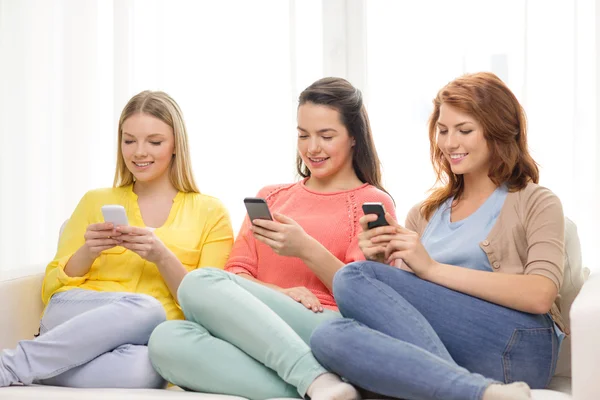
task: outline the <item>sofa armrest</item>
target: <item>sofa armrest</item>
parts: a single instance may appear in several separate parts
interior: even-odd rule
[[[0,281],[0,349],[14,348],[19,340],[30,339],[38,332],[40,319],[43,309],[43,304],[41,298],[41,287],[44,274],[42,273],[8,280]]]
[[[574,301],[570,311],[571,325],[572,355],[572,392],[574,400],[597,400],[600,393],[600,353],[600,342],[599,338],[600,328],[600,275],[596,273],[590,276]]]

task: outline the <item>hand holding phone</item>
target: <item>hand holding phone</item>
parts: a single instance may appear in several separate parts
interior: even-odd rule
[[[110,222],[115,227],[119,225],[123,225],[128,226],[128,221],[125,209],[122,205],[106,205],[101,207],[101,209],[105,222]]]
[[[389,225],[385,217],[385,209],[382,203],[378,202],[365,202],[362,206],[363,211],[365,215],[372,214],[377,215],[377,220],[368,223],[368,228],[371,229],[381,226],[385,226]]]
[[[248,213],[249,218],[251,222],[257,219],[273,220],[273,219],[266,201],[262,198],[248,197],[244,199],[244,203]]]

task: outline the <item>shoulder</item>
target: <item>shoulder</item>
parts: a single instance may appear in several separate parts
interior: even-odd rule
[[[407,228],[421,234],[425,227],[427,223],[427,221],[424,217],[421,212],[422,202],[419,202],[411,207],[411,208],[407,214],[405,224]]]
[[[378,188],[374,186],[370,185],[366,185],[355,192],[356,200],[358,203],[371,202],[378,202],[382,203],[387,211],[391,212],[395,218],[395,204],[392,198],[389,194]]]
[[[204,208],[210,210],[225,209],[225,206],[221,200],[213,196],[201,193],[189,192],[187,193],[183,193],[183,197],[188,201],[192,202],[195,206]]]
[[[267,200],[272,197],[281,193],[292,192],[299,188],[300,182],[295,182],[297,183],[277,184],[269,185],[262,188],[258,191],[257,197],[263,198]]]
[[[517,204],[520,210],[526,213],[534,212],[548,207],[557,208],[562,210],[562,204],[558,196],[548,188],[534,183],[530,183],[525,187],[519,191],[508,193]]]
[[[361,197],[368,198],[383,200],[387,202],[394,203],[390,195],[382,190],[370,184],[360,188],[357,192]]]
[[[103,203],[116,202],[126,193],[127,189],[126,187],[112,187],[110,188],[100,188],[91,190],[85,193],[82,198],[81,202],[90,203],[102,202]]]

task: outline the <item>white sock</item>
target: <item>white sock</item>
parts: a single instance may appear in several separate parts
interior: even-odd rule
[[[483,395],[482,400],[527,400],[531,399],[531,392],[529,387],[526,383],[522,382],[516,382],[509,384],[493,384],[489,386],[486,390]]]
[[[342,381],[338,376],[332,373],[325,373],[316,378],[309,387],[307,391],[308,396],[310,396],[311,400],[358,400],[361,398],[357,390],[351,385]]]

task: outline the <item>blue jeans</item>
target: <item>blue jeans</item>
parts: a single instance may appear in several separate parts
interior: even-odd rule
[[[40,336],[33,340],[22,340],[14,350],[5,350],[0,353],[0,387],[20,382],[26,385],[33,383],[62,386],[89,388],[163,388],[167,383],[154,370],[149,359],[147,344],[154,327],[166,320],[166,314],[160,302],[149,295],[128,293],[102,292],[79,289],[73,289],[53,295],[44,313],[40,326]]]
[[[423,280],[408,272],[379,263],[366,261],[351,264],[338,271],[334,279],[334,295],[344,319],[327,322],[316,329],[311,338],[311,347],[317,359],[327,368],[339,374],[358,386],[371,391],[398,398],[460,400],[470,399],[479,400],[487,387],[495,381],[504,382],[525,381],[533,388],[545,388],[554,373],[560,344],[550,316],[524,313],[484,301]]]

